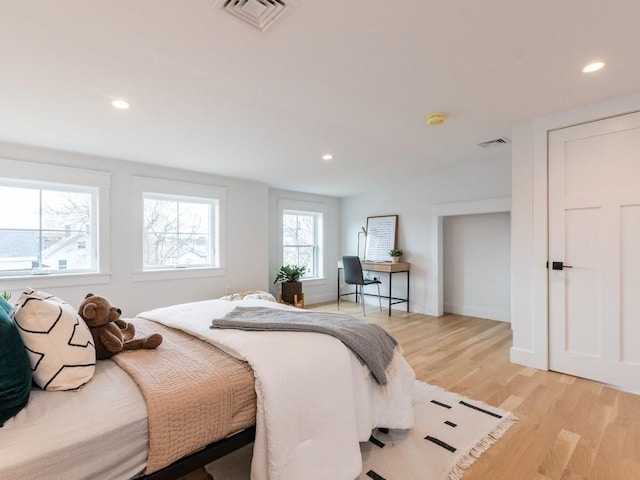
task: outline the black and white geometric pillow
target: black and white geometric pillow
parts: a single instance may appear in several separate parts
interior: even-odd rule
[[[72,390],[80,387],[92,378],[95,368],[96,356],[94,343],[88,327],[72,306],[52,295],[43,292],[26,289],[17,301],[14,319],[30,359],[34,382],[44,390]]]

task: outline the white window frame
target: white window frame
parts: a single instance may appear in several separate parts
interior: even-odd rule
[[[226,274],[226,244],[225,240],[226,222],[225,216],[227,191],[225,187],[139,176],[133,176],[132,181],[132,223],[134,254],[134,262],[133,281],[144,281],[221,276]],[[212,218],[211,231],[213,248],[215,252],[214,264],[209,266],[189,266],[145,268],[143,255],[144,223],[144,194],[165,197],[179,201],[188,201],[192,199],[204,199],[212,203],[212,216],[217,218],[217,222]]]
[[[92,190],[96,192],[92,206],[94,226],[96,230],[92,247],[94,249],[95,271],[89,272],[70,272],[54,271],[48,274],[24,272],[14,275],[0,275],[3,287],[9,290],[23,288],[27,278],[32,288],[43,288],[84,285],[107,284],[110,280],[109,215],[111,174],[107,172],[16,160],[2,159],[0,173],[3,184],[8,186],[68,191],[85,191]]]
[[[192,265],[184,264],[178,264],[174,266],[154,265],[146,264],[143,257],[143,271],[153,271],[174,268],[192,268],[207,267],[214,268],[218,266],[219,262],[217,234],[217,230],[219,203],[218,199],[211,199],[199,197],[187,197],[172,195],[144,192],[143,195],[143,211],[146,200],[156,200],[169,202],[176,205],[179,211],[179,205],[183,203],[195,203],[209,206],[209,229],[207,233],[209,237],[209,254],[210,262]],[[180,222],[177,218],[178,228]],[[145,253],[143,245],[143,254]]]
[[[316,276],[312,277],[304,277],[300,280],[304,283],[313,283],[319,280],[325,280],[325,270],[324,265],[325,261],[324,246],[326,243],[324,226],[326,215],[326,205],[318,203],[285,199],[279,199],[278,203],[279,217],[279,229],[278,233],[279,245],[279,254],[280,264],[282,265],[284,256],[283,255],[284,246],[283,233],[283,217],[285,213],[313,214],[318,216],[320,220],[317,225],[317,230],[316,234],[317,238],[316,261],[317,263]]]

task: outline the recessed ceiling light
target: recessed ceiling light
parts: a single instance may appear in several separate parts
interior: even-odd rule
[[[329,154],[326,154],[322,156],[322,159],[325,161],[331,161],[333,159],[333,155]]]
[[[582,70],[582,72],[587,73],[591,73],[597,71],[601,69],[605,66],[605,62],[595,62],[585,66]]]
[[[121,109],[128,109],[131,105],[126,101],[122,99],[116,99],[111,102],[111,103],[114,108]]]

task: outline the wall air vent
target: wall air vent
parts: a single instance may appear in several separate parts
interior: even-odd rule
[[[513,143],[510,141],[512,140],[507,137],[501,137],[496,139],[480,143],[477,145],[483,148],[489,148],[504,145]]]
[[[287,11],[293,7],[297,6],[296,0],[222,0],[222,9],[228,12],[264,32],[270,26]]]

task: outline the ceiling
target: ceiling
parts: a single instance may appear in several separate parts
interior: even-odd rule
[[[337,196],[346,196],[470,163],[511,156],[509,144],[483,150],[478,143],[510,135],[510,126],[534,117],[639,91],[640,2],[636,0],[446,0],[300,0],[263,33],[221,9],[222,0],[0,0],[0,140],[73,151],[263,181],[274,187]],[[433,111],[449,114],[442,126],[426,126],[424,116]],[[586,76],[580,68],[597,59],[608,63],[603,70]],[[109,101],[122,97],[131,102],[130,110],[115,110]],[[330,162],[320,159],[326,152],[334,155]]]

